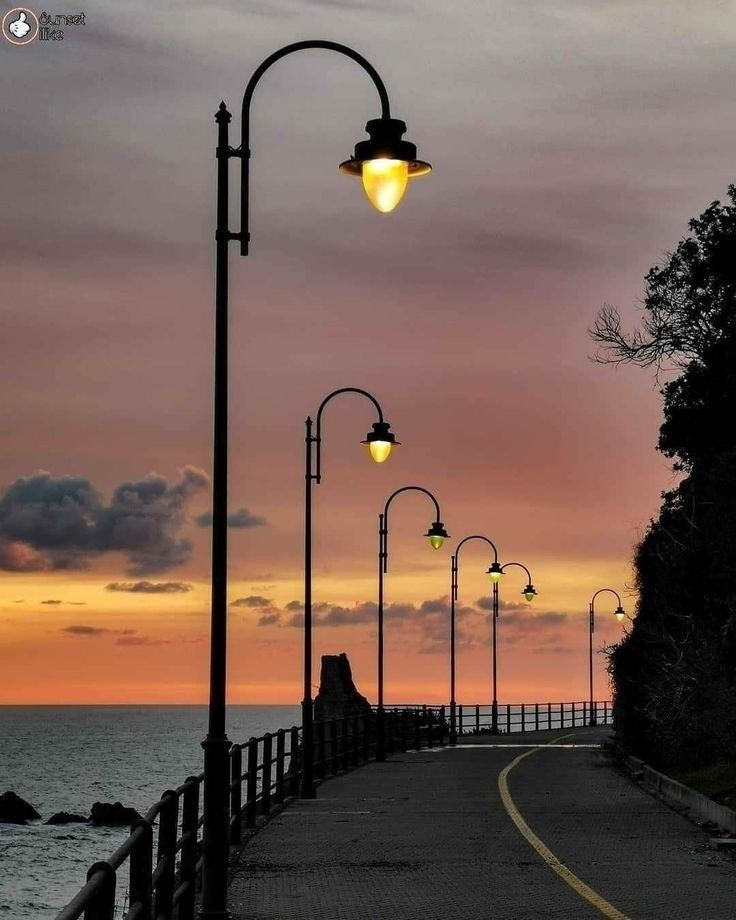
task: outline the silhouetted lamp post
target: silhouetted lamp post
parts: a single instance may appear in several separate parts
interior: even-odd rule
[[[302,773],[300,793],[301,798],[313,798],[315,794],[313,776],[313,715],[312,686],[312,483],[321,484],[321,432],[322,414],[327,404],[336,396],[346,393],[353,393],[363,396],[373,404],[378,414],[378,419],[362,443],[367,445],[372,459],[381,464],[388,458],[394,447],[399,444],[383,416],[382,408],[376,399],[365,390],[347,387],[332,391],[320,404],[316,417],[316,435],[312,434],[312,417],[306,418],[305,518],[304,665],[304,694],[302,702]]]
[[[422,492],[433,502],[436,514],[435,519],[425,535],[432,547],[437,550],[441,548],[445,539],[449,537],[441,520],[441,511],[436,498],[430,491],[422,487],[412,485],[399,488],[390,495],[385,504],[384,511],[379,516],[378,592],[378,699],[376,760],[381,761],[385,760],[384,715],[384,576],[388,567],[388,559],[389,509],[393,500],[400,494],[410,491]]]
[[[203,884],[200,920],[227,920],[227,869],[229,850],[229,742],[226,732],[227,557],[228,406],[228,242],[239,241],[241,255],[247,255],[250,237],[248,221],[250,141],[250,105],[255,88],[264,73],[278,60],[294,52],[309,49],[335,51],[355,61],[369,74],[379,95],[382,117],[370,120],[366,127],[369,139],[356,143],[354,155],[339,166],[341,172],[361,177],[366,193],[378,211],[390,211],[400,201],[409,179],[430,172],[430,165],[417,159],[415,145],[401,139],[406,127],[404,122],[391,117],[388,95],[379,75],[366,59],[346,46],[329,41],[311,40],[287,45],[265,59],[249,79],[242,101],[241,145],[235,149],[229,145],[230,113],[222,102],[215,117],[218,127],[217,158],[215,359],[214,364],[214,412],[210,680],[208,731],[204,744]],[[241,159],[240,230],[229,229],[229,160]]]
[[[595,599],[602,593],[611,593],[616,597],[618,605],[615,610],[614,613],[620,623],[626,615],[619,595],[615,590],[608,588],[598,590],[592,597],[589,606],[589,693],[590,699],[589,703],[590,707],[589,724],[594,727],[597,723],[597,716],[594,705],[593,668],[593,634],[595,630]]]
[[[451,745],[455,745],[457,741],[456,706],[456,648],[455,607],[458,596],[458,580],[459,554],[463,545],[472,540],[479,540],[485,542],[494,550],[494,560],[491,567],[500,572],[497,549],[494,543],[487,537],[480,535],[470,535],[459,542],[451,559],[450,623],[450,731],[449,740]],[[495,682],[495,643],[493,669]],[[495,638],[495,618],[493,624],[493,633]],[[496,712],[496,730],[497,728],[497,708],[491,712]]]

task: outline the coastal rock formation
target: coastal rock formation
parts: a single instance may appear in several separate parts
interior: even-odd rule
[[[319,692],[315,700],[314,717],[317,721],[356,716],[371,712],[370,704],[366,698],[359,693],[353,681],[350,663],[345,652],[338,655],[323,655],[321,661],[321,671]]]
[[[0,795],[0,823],[17,824],[26,824],[28,820],[35,820],[40,818],[39,813],[27,802],[10,790]]]
[[[113,826],[130,825],[142,817],[135,809],[123,806],[119,801],[112,804],[95,802],[92,807],[90,819],[90,823],[94,825],[104,825]]]
[[[44,823],[47,825],[63,825],[71,823],[86,823],[91,819],[87,816],[84,816],[77,814],[62,811],[54,814]]]

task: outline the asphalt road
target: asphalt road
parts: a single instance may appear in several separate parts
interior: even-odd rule
[[[573,920],[597,917],[670,920],[718,920],[736,917],[736,858],[708,848],[708,834],[614,771],[596,746],[609,730],[600,728],[506,736],[506,740],[486,736],[474,745],[398,754],[382,764],[371,764],[320,785],[316,801],[294,801],[259,832],[243,850],[232,881],[229,901],[235,920],[459,920],[555,918]],[[562,746],[540,746],[565,735]]]

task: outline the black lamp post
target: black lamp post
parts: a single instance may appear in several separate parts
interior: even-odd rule
[[[491,566],[499,569],[497,548],[489,538],[481,535],[470,535],[459,542],[451,559],[450,624],[450,730],[449,741],[451,745],[455,745],[457,741],[456,708],[456,654],[455,631],[455,606],[458,596],[458,574],[459,552],[463,545],[472,540],[480,540],[490,545],[494,553],[494,561]],[[495,614],[492,610],[493,626],[493,665],[494,697],[492,711],[492,731],[497,732],[497,703],[495,689],[496,657],[495,636]]]
[[[378,698],[376,760],[385,761],[384,713],[384,575],[387,571],[388,563],[388,514],[391,503],[398,495],[408,491],[421,492],[430,498],[434,505],[436,514],[435,519],[425,535],[434,549],[440,549],[445,539],[449,537],[441,520],[441,512],[436,497],[425,488],[417,486],[405,486],[393,492],[386,501],[383,513],[379,515],[378,591],[378,681],[377,694]]]
[[[615,590],[608,588],[598,590],[592,597],[589,606],[589,688],[590,706],[589,725],[594,726],[597,724],[597,716],[594,707],[593,666],[593,634],[595,630],[595,599],[602,593],[611,593],[616,597],[618,605],[614,612],[616,617],[619,622],[623,620],[626,614],[623,608],[620,596]]]
[[[354,156],[340,165],[341,172],[361,176],[367,196],[378,210],[389,211],[399,203],[409,179],[430,172],[430,165],[416,159],[416,146],[400,138],[406,129],[404,122],[391,117],[388,95],[379,74],[364,57],[342,44],[320,40],[310,40],[287,45],[265,59],[249,79],[242,101],[241,146],[235,149],[229,145],[230,113],[222,101],[215,117],[218,126],[217,159],[215,354],[214,366],[214,405],[210,679],[208,733],[204,743],[203,884],[200,920],[227,920],[227,873],[229,849],[229,742],[226,732],[227,561],[228,387],[228,243],[239,240],[241,256],[247,255],[250,237],[248,225],[250,140],[249,118],[252,96],[261,77],[278,59],[297,51],[311,49],[335,51],[357,62],[368,74],[378,91],[382,117],[369,121],[366,127],[370,139],[357,143]],[[240,231],[229,229],[229,162],[231,158],[241,159]]]
[[[312,434],[312,417],[306,418],[305,517],[304,660],[304,694],[302,702],[302,751],[303,757],[300,796],[304,798],[314,798],[315,794],[313,774],[313,711],[312,688],[312,483],[321,484],[321,422],[324,409],[333,398],[344,393],[356,393],[368,399],[374,406],[378,414],[378,419],[362,443],[367,445],[372,458],[378,463],[384,462],[398,442],[384,418],[381,406],[375,398],[365,390],[347,387],[332,391],[320,404],[316,417],[316,435]]]

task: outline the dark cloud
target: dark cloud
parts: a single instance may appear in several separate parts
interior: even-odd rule
[[[97,636],[111,633],[109,629],[95,627],[81,624],[83,625],[71,625],[63,628],[59,631],[70,635],[81,636]]]
[[[505,601],[499,598],[499,610],[507,610],[514,611],[527,608],[531,605],[522,601]],[[492,599],[490,595],[486,596],[482,596],[475,601],[475,606],[480,609],[490,611],[492,607]]]
[[[272,606],[272,600],[268,598],[258,595],[252,595],[239,598],[230,603],[230,607],[262,608],[268,608]]]
[[[162,476],[152,473],[141,480],[124,482],[114,489],[111,501],[107,504],[88,479],[68,476],[55,477],[43,471],[11,483],[0,497],[0,568],[11,571],[36,571],[86,568],[95,557],[107,552],[122,552],[127,558],[127,573],[142,575],[164,571],[186,561],[191,554],[192,542],[177,535],[185,522],[185,507],[191,497],[206,487],[209,479],[204,472],[188,465],[182,471],[179,480],[171,484]]]
[[[265,626],[276,625],[280,622],[281,616],[280,612],[276,611],[272,613],[266,613],[261,616],[258,621],[258,626]]]
[[[154,639],[146,636],[128,635],[126,636],[122,636],[116,640],[116,644],[122,646],[157,646],[170,644],[170,640],[158,639]]]
[[[138,581],[136,582],[114,582],[106,585],[105,590],[109,591],[118,592],[152,594],[168,594],[187,593],[193,590],[193,585],[183,582],[160,582]]]
[[[69,601],[65,601],[57,599],[49,599],[41,601],[41,605],[57,605],[84,606],[86,605],[86,602]]]
[[[246,529],[263,526],[266,526],[267,522],[266,518],[253,514],[246,508],[240,508],[235,511],[230,513],[227,518],[227,527],[234,529]],[[210,527],[212,524],[212,511],[207,511],[195,518],[196,523],[201,527]]]

